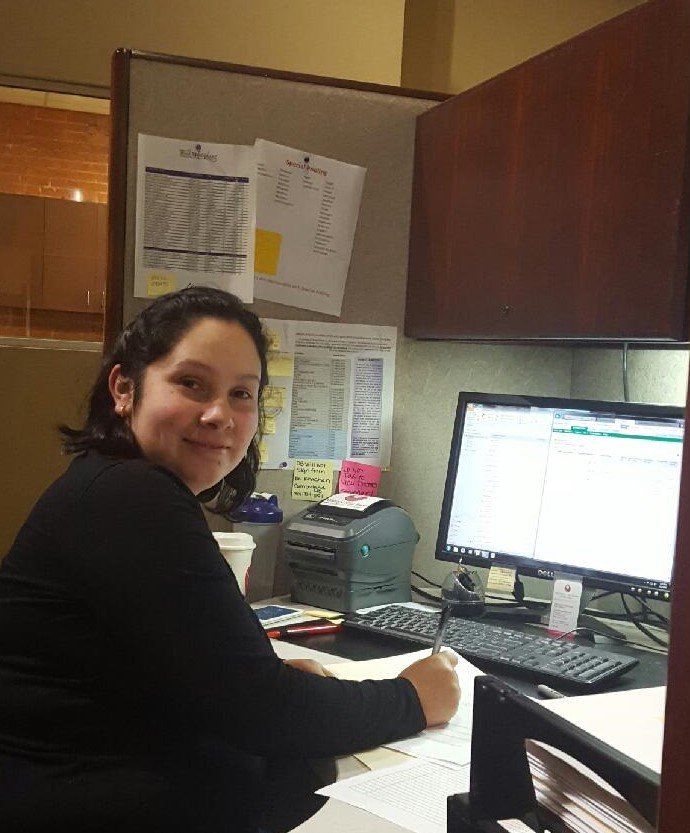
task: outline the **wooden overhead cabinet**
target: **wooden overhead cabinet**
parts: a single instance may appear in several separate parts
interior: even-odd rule
[[[690,219],[688,209],[688,125],[690,114],[690,4],[684,0],[652,0],[419,115],[417,125],[405,331],[408,336],[426,339],[687,342],[687,292]]]

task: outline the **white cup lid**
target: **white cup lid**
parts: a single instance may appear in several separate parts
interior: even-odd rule
[[[242,532],[213,532],[213,536],[221,549],[254,549],[256,545],[251,534]]]

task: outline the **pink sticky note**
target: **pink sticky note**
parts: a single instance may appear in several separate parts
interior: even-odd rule
[[[379,484],[381,471],[380,467],[360,463],[353,461],[345,460],[342,463],[338,487],[338,492],[346,492],[369,496],[376,496]]]

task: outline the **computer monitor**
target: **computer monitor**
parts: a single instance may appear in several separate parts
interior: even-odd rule
[[[677,521],[684,421],[684,410],[678,407],[544,397],[470,393],[459,394],[435,555],[437,559],[476,566],[514,567],[520,575],[552,579],[557,572],[582,576],[584,587],[627,592],[650,599],[669,600]]]

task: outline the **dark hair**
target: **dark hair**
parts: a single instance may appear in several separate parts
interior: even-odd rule
[[[259,433],[252,441],[244,459],[222,482],[199,496],[203,500],[215,497],[214,511],[226,512],[240,504],[254,489],[260,460],[258,444],[263,423],[262,394],[268,380],[267,363],[267,340],[257,316],[246,308],[236,296],[216,288],[193,286],[179,291],[160,296],[136,316],[119,335],[109,353],[105,356],[98,376],[90,393],[88,415],[83,428],[75,429],[60,425],[63,452],[74,453],[95,450],[107,456],[126,458],[141,457],[141,452],[127,420],[116,415],[109,387],[109,377],[114,365],[121,364],[122,374],[133,382],[134,404],[147,366],[169,353],[197,320],[204,318],[215,318],[240,324],[254,341],[261,363],[261,375],[259,389]]]

